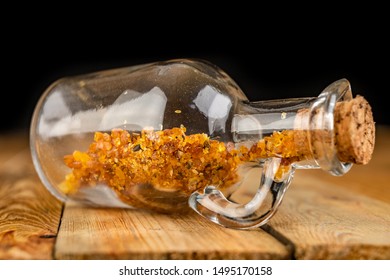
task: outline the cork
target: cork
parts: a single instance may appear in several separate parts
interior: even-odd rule
[[[340,161],[344,162],[348,162],[356,164],[366,164],[371,160],[375,142],[375,125],[371,107],[367,100],[362,96],[358,95],[349,101],[337,102],[334,113],[334,120],[335,142],[337,149],[337,155]]]
[[[371,160],[375,142],[375,126],[371,106],[364,97],[358,95],[350,100],[337,102],[334,111],[334,141],[337,157],[341,162],[365,165]],[[294,123],[295,128],[299,128],[295,136],[295,143],[302,155],[310,155],[315,158],[319,159],[325,157],[329,149],[325,148],[332,142],[327,131],[321,130],[322,114],[322,110],[312,111],[308,108],[299,110]],[[313,130],[309,129],[308,117],[318,129]]]

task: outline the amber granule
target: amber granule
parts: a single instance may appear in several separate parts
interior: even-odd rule
[[[73,170],[66,177],[61,187],[65,193],[76,192],[80,186],[94,186],[101,182],[114,190],[126,201],[125,193],[131,193],[131,189],[138,185],[149,185],[158,191],[171,192],[178,191],[185,195],[189,195],[194,191],[210,185],[217,186],[221,189],[228,188],[239,181],[237,170],[238,166],[245,162],[271,157],[282,157],[282,164],[278,172],[277,177],[290,168],[291,163],[303,158],[295,144],[293,131],[289,130],[274,133],[262,139],[250,147],[242,146],[236,149],[233,143],[226,144],[217,140],[211,139],[205,134],[198,134],[186,135],[186,127],[168,129],[160,131],[144,130],[140,133],[131,133],[117,128],[109,133],[96,132],[93,141],[86,152],[76,151],[64,157],[65,164]]]

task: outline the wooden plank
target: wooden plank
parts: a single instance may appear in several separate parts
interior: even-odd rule
[[[166,215],[137,210],[109,209],[98,209],[88,208],[75,204],[68,204],[65,209],[55,249],[55,259],[62,259],[286,259],[291,257],[290,249],[279,242],[274,238],[260,229],[246,231],[227,229],[216,225],[194,213],[183,215]]]
[[[27,145],[28,139],[15,135],[16,136],[1,137],[0,142],[5,145],[0,145],[0,243],[0,259],[51,259],[55,240],[62,210],[62,204],[53,197],[49,193],[43,186],[37,176],[32,164],[29,150]]]
[[[314,180],[308,180],[302,173],[287,192],[285,199],[278,212],[269,223],[271,230],[287,239],[295,246],[295,258],[300,259],[390,259],[390,205],[384,202],[350,192],[338,187],[337,185],[318,183]]]

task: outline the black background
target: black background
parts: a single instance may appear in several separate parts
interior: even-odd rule
[[[53,27],[50,22],[42,24],[28,24],[18,29],[3,34],[2,66],[3,70],[1,85],[2,107],[0,118],[1,134],[16,130],[28,130],[34,107],[44,90],[58,78],[113,68],[175,58],[199,58],[208,60],[222,68],[233,78],[252,101],[265,99],[308,96],[316,96],[330,83],[341,78],[347,78],[351,83],[353,95],[361,94],[368,100],[372,107],[376,124],[389,124],[387,99],[389,74],[389,45],[383,30],[368,28],[363,24],[356,28],[340,27],[331,30],[314,28],[302,31],[301,27],[284,27],[280,29],[269,29],[260,23],[253,22],[246,26],[226,25],[222,23],[205,27],[185,28],[185,32],[177,30],[178,22],[156,24],[150,29],[142,28],[130,20],[108,27],[104,23]]]

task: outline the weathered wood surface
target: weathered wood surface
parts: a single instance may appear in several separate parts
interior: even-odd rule
[[[297,176],[296,180],[292,186],[293,190],[286,194],[286,198],[278,213],[269,223],[270,229],[282,235],[294,245],[295,250],[294,254],[296,259],[390,259],[390,205],[381,201],[350,192],[329,183],[313,184],[312,180]]]
[[[212,223],[194,213],[183,215],[166,215],[134,210],[106,209],[96,209],[84,208],[78,205],[66,205],[55,250],[55,257],[59,259],[173,259],[285,259],[291,257],[291,250],[271,236],[260,229],[248,231],[241,231],[223,228]]]
[[[378,127],[376,145],[372,161],[367,166],[354,166],[350,172],[342,177],[333,177],[320,170],[298,170],[292,183],[278,212],[264,228],[248,231],[225,229],[214,224],[193,213],[186,215],[165,215],[135,210],[87,208],[76,204],[67,204],[62,214],[62,204],[49,194],[39,181],[32,166],[26,137],[8,135],[0,137],[0,259],[208,259],[282,259],[286,258],[307,259],[390,259],[390,145],[390,127]]]
[[[0,248],[0,259],[51,259],[52,257],[55,239],[61,215],[62,204],[55,200],[43,186],[37,176],[33,167],[26,137],[7,136],[0,138]]]

